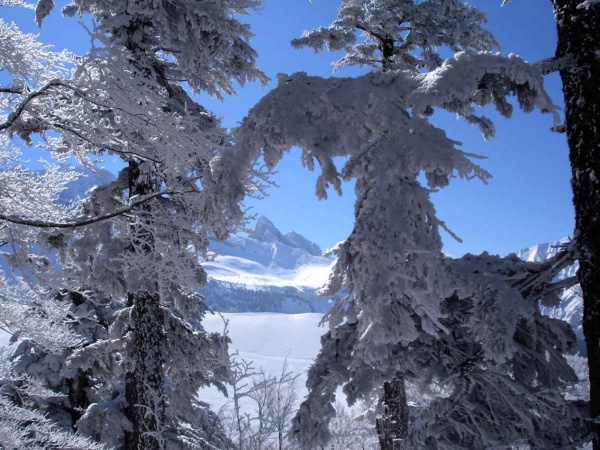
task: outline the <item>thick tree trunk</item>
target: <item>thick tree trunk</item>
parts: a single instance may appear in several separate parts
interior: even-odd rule
[[[381,417],[376,420],[376,427],[379,438],[380,446],[381,450],[405,450],[404,439],[408,434],[409,414],[404,377],[399,373],[391,382],[384,383],[384,389],[383,396],[380,402],[382,413]]]
[[[572,172],[573,201],[575,209],[576,233],[581,252],[579,276],[583,295],[583,328],[588,354],[590,389],[590,414],[592,419],[600,420],[600,148],[600,67],[598,37],[600,33],[600,3],[586,8],[576,8],[583,1],[577,0],[553,0],[558,34],[557,58],[571,57],[573,64],[561,71],[565,104],[566,128]],[[591,423],[596,435],[593,446],[594,450],[600,450],[600,423]]]
[[[130,450],[161,450],[161,427],[165,420],[164,385],[163,367],[164,363],[163,347],[164,333],[163,327],[164,321],[158,294],[139,293],[141,294],[129,294],[129,301],[133,303],[131,317],[134,328],[128,356],[133,359],[134,370],[126,374],[126,398],[128,405],[126,411],[126,415],[132,424],[132,430],[125,435],[125,449]]]
[[[160,299],[157,286],[150,286],[154,283],[152,274],[146,274],[149,291],[132,292],[128,293],[128,304],[132,306],[131,317],[132,337],[127,354],[131,361],[133,370],[126,374],[125,395],[128,404],[125,412],[132,425],[132,430],[126,433],[124,447],[128,450],[160,450],[162,446],[162,426],[165,420],[164,377],[163,373],[165,358],[163,350],[166,337],[164,327],[164,314],[160,306]],[[130,161],[129,187],[131,196],[146,195],[153,192],[153,182],[149,175],[143,175],[138,164]],[[154,250],[154,237],[143,224],[133,223],[130,229],[131,237],[139,252],[150,255]],[[150,206],[143,205],[144,212],[151,214]]]

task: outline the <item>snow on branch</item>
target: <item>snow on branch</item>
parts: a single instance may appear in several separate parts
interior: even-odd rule
[[[325,199],[327,186],[339,187],[340,173],[332,159],[338,156],[348,156],[363,151],[376,137],[386,133],[395,133],[400,148],[417,123],[419,115],[428,116],[432,108],[439,107],[456,113],[472,123],[478,123],[485,138],[493,137],[493,125],[487,120],[475,119],[475,106],[494,104],[502,115],[511,116],[512,107],[505,98],[514,93],[522,109],[528,111],[538,108],[543,112],[551,112],[558,123],[559,118],[555,107],[543,88],[543,78],[539,70],[513,54],[508,57],[486,53],[473,54],[459,53],[432,72],[415,76],[407,72],[372,73],[356,78],[335,78],[325,79],[301,73],[279,76],[279,85],[255,106],[236,133],[237,165],[246,165],[257,159],[262,149],[267,167],[274,167],[290,147],[298,146],[304,149],[303,158],[309,168],[317,161],[323,171],[317,182],[317,196]],[[467,177],[471,174],[486,179],[485,174],[478,172],[471,163],[458,175]],[[437,162],[437,171],[448,173],[457,167],[450,164],[442,166]],[[427,151],[428,146],[422,145],[420,151]],[[422,155],[421,161],[432,159]]]
[[[319,198],[327,198],[326,190],[330,185],[339,190],[341,178],[350,178],[352,171],[349,164],[341,173],[334,161],[335,157],[357,156],[373,147],[380,137],[387,139],[393,137],[397,143],[394,151],[408,162],[407,171],[414,172],[425,171],[432,187],[445,184],[444,179],[455,171],[462,177],[476,176],[485,180],[489,175],[467,159],[463,153],[456,150],[455,143],[446,137],[444,132],[436,129],[425,120],[407,111],[418,98],[420,81],[403,72],[369,74],[356,78],[335,78],[325,79],[300,73],[280,77],[280,84],[256,105],[236,133],[236,163],[232,167],[228,165],[231,180],[236,182],[242,167],[257,159],[262,154],[268,167],[274,167],[290,147],[299,145],[303,150],[303,160],[310,169],[316,161],[323,170],[317,181],[316,193]],[[402,144],[411,141],[409,145]]]
[[[234,81],[241,85],[251,81],[266,83],[268,79],[255,65],[256,53],[249,43],[251,33],[248,25],[241,23],[237,18],[241,14],[246,14],[261,3],[256,0],[236,0],[224,2],[201,2],[187,1],[150,3],[140,2],[128,6],[125,13],[120,4],[109,1],[76,0],[67,8],[70,15],[91,13],[97,21],[99,33],[110,36],[110,44],[126,44],[128,33],[137,33],[135,41],[146,54],[156,56],[162,60],[171,60],[175,63],[164,65],[166,79],[184,79],[192,90],[197,93],[203,91],[218,98],[235,93]],[[145,63],[156,58],[150,57]],[[138,27],[142,23],[146,25]]]
[[[506,100],[509,95],[516,95],[520,107],[527,113],[536,108],[543,112],[552,113],[556,124],[561,123],[556,107],[544,89],[542,72],[516,55],[503,56],[489,53],[469,54],[463,52],[456,54],[454,58],[445,60],[440,68],[417,77],[419,81],[419,85],[409,99],[415,114],[423,114],[433,106],[441,107],[468,119],[474,115],[474,106],[494,105],[500,114],[510,118],[513,108]],[[494,136],[494,131],[482,127],[481,131],[486,139]]]
[[[0,0],[0,6],[5,7],[21,7],[29,9],[34,9],[34,5],[30,3],[28,3],[24,0]]]
[[[28,226],[38,228],[76,228],[104,221],[130,212],[135,208],[155,198],[174,193],[171,191],[163,191],[150,194],[146,196],[131,198],[128,205],[105,214],[101,215],[78,219],[70,222],[54,222],[41,220],[29,219],[12,215],[8,215],[0,213],[0,220],[15,224]]]
[[[552,57],[537,62],[532,65],[537,68],[545,75],[563,70],[573,66],[574,62],[572,55],[568,55],[561,58]]]
[[[62,430],[42,413],[15,404],[4,395],[0,395],[0,447],[8,449],[19,449],[66,448],[74,450],[107,450],[106,446],[94,442],[86,437]]]
[[[581,3],[577,5],[578,10],[583,8],[588,9],[596,4],[600,2],[600,0],[586,0]]]
[[[50,47],[39,42],[36,35],[28,33],[22,33],[14,23],[8,24],[0,17],[0,54],[1,70],[4,74],[8,74],[16,86],[22,86],[27,83],[32,86],[41,85],[55,78],[61,78],[68,74],[67,66],[72,60],[72,55],[67,52],[53,52]],[[15,0],[14,6],[19,6],[20,0]]]
[[[11,335],[11,340],[15,342],[19,341],[31,341],[41,348],[48,351],[59,352],[67,348],[75,348],[81,346],[84,341],[81,336],[74,332],[66,321],[66,309],[41,295],[19,278],[10,283],[4,272],[0,271],[0,299],[1,303],[0,314],[0,329]]]

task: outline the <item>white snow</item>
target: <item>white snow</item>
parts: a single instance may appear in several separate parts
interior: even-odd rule
[[[281,234],[277,228],[273,227],[268,232],[254,233],[247,237],[239,236],[233,236],[225,242],[220,242],[210,239],[210,250],[217,254],[214,260],[204,262],[203,266],[211,279],[238,284],[265,286],[319,288],[326,283],[333,263],[332,259],[321,256],[316,256],[307,250],[312,246],[318,247],[303,237],[294,233],[292,235],[295,241],[302,243],[304,247],[299,247],[293,242]],[[265,221],[272,225],[266,218],[256,226],[264,226]]]
[[[225,313],[220,315],[209,315],[202,321],[205,329],[212,332],[222,332],[224,328],[224,319],[228,321],[229,336],[231,340],[230,349],[232,353],[238,351],[239,357],[249,361],[253,361],[255,369],[274,374],[279,374],[286,359],[292,372],[301,374],[298,381],[299,396],[301,400],[306,394],[305,384],[306,373],[320,349],[320,338],[328,329],[318,325],[324,315],[316,313],[294,314],[264,313]],[[227,400],[215,389],[206,389],[199,392],[199,398],[211,404],[218,410]]]
[[[278,249],[276,244],[267,244],[261,243],[266,253],[262,255],[248,254],[244,256],[220,255],[213,261],[205,262],[203,266],[210,278],[231,283],[253,285],[286,286],[318,288],[326,283],[333,261],[326,258],[300,255],[306,259],[306,263],[293,268],[281,267],[275,257]],[[268,256],[266,252],[271,252],[274,261],[266,266],[252,259],[258,259],[264,256]],[[225,243],[220,251],[226,251]],[[292,259],[288,255],[288,260]]]

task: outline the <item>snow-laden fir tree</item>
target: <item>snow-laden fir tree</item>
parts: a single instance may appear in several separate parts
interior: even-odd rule
[[[571,180],[575,213],[575,235],[579,245],[579,274],[583,297],[583,328],[588,355],[590,390],[590,413],[592,426],[596,435],[593,444],[594,450],[600,450],[600,331],[598,325],[600,318],[600,216],[598,212],[600,208],[600,156],[597,131],[600,126],[600,97],[590,80],[597,80],[600,75],[600,64],[597,37],[600,30],[600,5],[595,1],[580,1],[552,0],[557,26],[558,42],[554,59],[563,63],[558,65],[562,82],[565,104],[565,130],[570,151],[569,156],[572,172]]]
[[[7,450],[65,448],[76,450],[101,450],[107,448],[85,437],[75,435],[71,432],[58,426],[47,416],[40,412],[38,406],[31,403],[44,398],[57,397],[56,393],[46,388],[33,377],[25,375],[15,378],[10,358],[6,349],[1,349],[0,354],[0,378],[1,382],[0,395],[0,446]]]
[[[556,357],[547,363],[561,365],[562,381],[574,380],[560,356],[568,347],[565,327],[550,328],[539,316],[531,298],[527,303],[519,293],[480,281],[478,289],[467,291],[444,262],[439,227],[445,228],[429,199],[430,190],[445,187],[453,176],[486,180],[490,177],[442,131],[427,120],[437,107],[454,113],[480,128],[486,139],[494,135],[493,123],[475,113],[475,107],[493,104],[502,115],[510,116],[513,109],[506,96],[515,95],[522,110],[555,111],[551,101],[544,91],[541,73],[516,56],[504,57],[489,52],[498,44],[481,26],[485,16],[468,5],[453,0],[351,0],[343,1],[333,25],[308,32],[292,44],[345,51],[338,65],[359,64],[373,69],[362,77],[321,79],[301,73],[280,76],[280,85],[259,102],[236,133],[237,156],[224,156],[214,162],[214,179],[226,185],[233,199],[244,194],[238,178],[261,155],[271,168],[292,145],[302,147],[302,163],[312,170],[317,162],[321,169],[316,188],[317,197],[325,199],[328,186],[340,189],[341,179],[356,179],[355,225],[351,235],[334,250],[338,260],[323,295],[333,295],[345,287],[350,295],[329,314],[329,331],[322,340],[323,348],[308,378],[309,394],[295,420],[295,432],[305,449],[317,448],[329,439],[327,425],[332,416],[336,388],[342,385],[351,403],[383,387],[382,411],[378,424],[382,449],[401,448],[407,441],[416,448],[457,448],[463,438],[467,448],[508,447],[525,442],[537,448],[551,448],[575,438],[581,424],[578,406],[567,403],[561,396],[544,397],[541,393],[560,384],[556,377],[549,381],[534,369],[503,397],[481,397],[491,386],[472,392],[468,380],[462,390],[445,378],[469,378],[458,361],[471,362],[484,373],[493,370],[501,374],[488,382],[496,389],[503,389],[509,382],[519,346],[509,344],[500,358],[493,358],[498,342],[518,340],[517,325],[531,327],[538,341],[526,350],[542,356],[548,347]],[[418,412],[410,424],[404,379],[423,389],[441,385],[436,395],[447,400],[442,408],[434,399]],[[493,328],[475,327],[486,313],[502,309],[508,300],[521,306],[507,318],[495,339],[486,333]],[[532,409],[566,412],[571,419],[559,421],[560,413],[539,421],[530,418]],[[481,422],[451,409],[460,400],[467,410],[485,415]],[[444,58],[438,48],[453,50],[454,57]],[[345,157],[345,165],[339,171],[334,157]],[[445,351],[451,363],[438,365]],[[421,186],[419,175],[424,174],[427,187]],[[496,429],[505,419],[509,425]]]
[[[193,398],[200,386],[219,384],[228,379],[226,339],[204,332],[199,322],[204,310],[197,292],[207,278],[197,260],[206,250],[208,232],[222,238],[240,223],[241,216],[230,217],[227,210],[216,205],[230,203],[213,197],[223,193],[207,189],[204,182],[212,158],[220,152],[226,152],[230,139],[214,117],[193,101],[182,85],[217,96],[233,92],[232,83],[264,78],[254,66],[255,54],[248,45],[249,29],[235,18],[259,3],[249,0],[202,3],[189,1],[163,2],[73,2],[62,9],[66,15],[93,15],[95,28],[89,30],[95,46],[81,58],[44,59],[28,50],[13,52],[7,39],[2,64],[11,81],[2,87],[2,138],[41,146],[54,156],[71,157],[81,164],[92,165],[94,156],[105,154],[120,156],[124,164],[116,179],[91,191],[76,211],[54,208],[54,200],[40,207],[29,197],[20,202],[3,195],[2,225],[3,243],[11,248],[7,256],[18,275],[41,295],[40,305],[27,303],[42,319],[49,304],[59,305],[55,321],[66,326],[81,340],[47,349],[17,322],[12,330],[21,342],[12,357],[16,373],[33,373],[40,383],[62,395],[62,401],[48,401],[39,408],[65,418],[59,425],[75,430],[114,447],[135,449],[228,447],[227,441],[219,442],[215,416]],[[36,7],[36,19],[40,24],[53,8],[53,2],[41,0]],[[50,259],[40,255],[41,247],[52,254]],[[67,181],[63,176],[52,193]],[[31,49],[48,50],[34,43]],[[17,184],[13,189],[31,189]]]
[[[555,55],[540,64],[546,74],[559,71],[562,83],[565,106],[565,123],[555,130],[566,132],[572,176],[571,181],[575,214],[575,225],[574,236],[578,243],[577,258],[580,264],[579,275],[583,298],[583,327],[588,356],[590,387],[590,416],[595,419],[591,422],[596,436],[593,445],[594,450],[600,450],[600,427],[598,419],[600,415],[600,332],[597,325],[600,314],[599,284],[600,275],[598,271],[600,254],[600,218],[597,212],[600,206],[600,184],[597,174],[600,170],[600,157],[597,148],[597,130],[600,123],[600,112],[598,92],[590,81],[600,77],[600,64],[598,56],[598,46],[596,37],[600,31],[600,6],[596,0],[552,0],[558,39]],[[503,0],[502,5],[508,4],[511,0]]]
[[[48,164],[44,172],[35,172],[23,166],[21,152],[11,138],[16,133],[12,127],[19,115],[24,113],[24,103],[30,101],[55,85],[60,78],[68,76],[67,64],[72,60],[66,52],[57,53],[38,42],[34,36],[21,33],[15,24],[9,24],[0,18],[0,59],[4,82],[0,88],[2,116],[0,128],[0,214],[3,218],[0,228],[0,240],[3,269],[0,275],[0,326],[3,331],[9,333],[18,348],[13,350],[3,349],[0,356],[0,447],[9,449],[32,448],[56,448],[99,449],[103,447],[82,436],[75,436],[70,425],[65,429],[57,421],[57,417],[49,414],[48,403],[52,401],[67,403],[63,392],[58,393],[26,370],[27,363],[20,368],[15,367],[20,349],[36,347],[41,360],[42,353],[62,354],[65,349],[79,346],[83,339],[65,323],[65,309],[47,301],[47,291],[38,288],[36,273],[46,273],[50,263],[47,258],[27,252],[38,241],[39,231],[10,223],[3,219],[59,221],[73,213],[73,209],[58,202],[58,194],[78,175],[71,170]],[[23,6],[24,2],[1,2],[0,7]],[[17,270],[12,273],[5,273],[9,266]],[[21,134],[29,144],[26,134]]]

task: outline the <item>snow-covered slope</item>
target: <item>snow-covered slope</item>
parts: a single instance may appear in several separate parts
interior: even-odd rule
[[[210,249],[217,254],[213,261],[206,261],[203,265],[209,276],[209,282],[202,291],[208,305],[217,311],[230,312],[283,312],[290,313],[313,312],[324,312],[329,309],[330,301],[316,296],[315,291],[326,282],[333,262],[331,259],[321,256],[321,251],[318,246],[299,234],[292,232],[283,235],[265,216],[258,219],[254,232],[246,236],[233,236],[225,242],[211,240]]]
[[[543,308],[543,312],[550,316],[564,320],[571,324],[576,334],[579,349],[581,356],[587,356],[581,323],[583,310],[581,292],[579,285],[566,290],[561,296],[561,302],[559,306],[552,308]],[[517,256],[524,260],[533,262],[538,261],[543,261],[553,256],[560,250],[561,244],[568,242],[568,238],[564,238],[559,241],[555,241],[537,245],[517,252]],[[578,269],[578,262],[564,269],[558,274],[557,279],[564,279],[570,277],[575,276]]]
[[[296,386],[299,394],[297,401],[301,401],[307,393],[305,386],[307,372],[320,349],[320,337],[327,331],[327,327],[318,327],[323,314],[315,313],[293,314],[270,313],[224,313],[220,315],[207,315],[203,321],[203,325],[207,331],[223,332],[225,319],[228,323],[228,334],[231,339],[230,349],[232,353],[238,352],[236,359],[251,362],[255,370],[266,374],[279,375],[286,361],[290,372],[299,375]],[[199,399],[212,405],[213,410],[217,410],[230,401],[225,397],[216,388],[202,389],[198,395]]]

